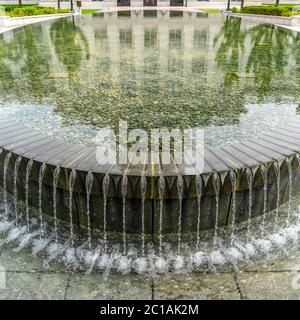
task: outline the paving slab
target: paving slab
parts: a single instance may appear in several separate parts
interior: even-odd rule
[[[222,300],[220,299],[236,300],[241,298],[240,294],[238,290],[234,276],[232,273],[214,274],[214,273],[209,274],[197,273],[184,275],[176,275],[168,277],[166,276],[160,276],[154,280],[153,287],[154,292],[153,293],[154,299],[162,300],[163,299],[183,299],[206,300]]]
[[[63,264],[56,261],[51,262],[46,269],[44,265],[44,261],[46,256],[43,254],[39,254],[35,257],[32,253],[32,249],[28,248],[24,248],[19,252],[13,251],[16,246],[10,245],[5,245],[0,248],[0,265],[5,268],[7,272],[31,272],[49,273],[54,272],[63,273],[67,273],[70,271]]]
[[[106,300],[110,299],[115,300],[123,299],[128,300],[151,300],[152,294],[151,281],[149,277],[132,274],[127,275],[117,274],[111,274],[106,277],[102,274],[98,273],[88,275],[82,274],[71,273],[69,284],[66,293],[66,299],[73,299]]]
[[[36,272],[6,272],[6,288],[0,288],[0,300],[10,299],[23,300],[39,300],[43,299],[60,300],[64,299],[69,276],[68,274],[48,274]]]
[[[272,300],[300,300],[300,273],[298,272],[282,271],[284,272],[239,272],[237,276],[239,287],[244,299],[259,300],[263,299]]]

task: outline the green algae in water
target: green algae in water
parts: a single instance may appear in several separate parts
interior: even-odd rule
[[[268,111],[269,104],[294,108],[299,103],[300,67],[300,35],[289,30],[269,25],[254,24],[234,18],[225,18],[221,15],[199,16],[186,14],[170,17],[159,12],[153,16],[143,18],[141,13],[122,17],[107,14],[61,19],[25,27],[0,36],[0,104],[6,107],[14,104],[51,106],[52,116],[60,116],[62,127],[90,126],[96,128],[105,127],[118,128],[120,120],[128,121],[129,129],[179,128],[184,129],[193,127],[212,128],[231,127],[238,131],[244,129],[240,127],[241,119],[246,119],[252,104],[259,105]],[[282,109],[278,108],[277,118],[281,118]]]

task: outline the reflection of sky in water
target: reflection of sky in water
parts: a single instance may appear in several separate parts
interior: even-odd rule
[[[205,144],[208,146],[215,146],[223,144],[240,142],[244,140],[257,137],[264,132],[282,125],[294,115],[297,105],[284,105],[268,104],[263,106],[253,104],[247,106],[248,112],[242,116],[238,125],[226,126],[219,127],[213,126],[205,128]],[[20,105],[16,104],[9,107],[1,109],[1,115],[13,118],[41,132],[41,133],[63,139],[69,141],[79,143],[93,144],[93,141],[97,134],[97,129],[93,126],[79,124],[71,126],[63,126],[61,117],[53,112],[53,108],[49,105],[31,106],[33,105]]]

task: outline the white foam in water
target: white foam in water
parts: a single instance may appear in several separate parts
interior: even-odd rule
[[[110,261],[110,255],[105,253],[106,254],[104,254],[99,257],[98,264],[99,269],[102,270],[107,269],[105,268],[109,265]]]
[[[227,234],[228,239],[226,241],[226,233],[218,238],[217,247],[213,246],[214,235],[212,230],[210,242],[200,243],[201,250],[194,252],[190,249],[197,246],[182,243],[181,254],[177,255],[177,245],[172,246],[172,243],[165,241],[164,252],[160,257],[159,252],[159,246],[149,243],[144,253],[140,252],[140,243],[127,245],[127,255],[123,255],[122,239],[117,243],[111,244],[107,251],[104,250],[103,238],[99,239],[95,238],[96,248],[89,249],[88,241],[72,246],[69,238],[63,242],[54,242],[54,234],[45,232],[44,239],[40,237],[39,223],[32,218],[31,225],[31,233],[27,231],[26,225],[15,227],[15,221],[0,220],[0,230],[3,236],[1,243],[15,243],[14,251],[19,251],[26,247],[31,247],[33,255],[43,252],[47,255],[44,261],[44,267],[48,268],[53,260],[63,262],[66,266],[75,270],[84,270],[87,274],[101,269],[105,276],[116,271],[126,274],[133,271],[139,274],[149,274],[173,272],[177,273],[188,272],[194,269],[214,270],[231,265],[238,267],[238,263],[242,262],[253,263],[257,258],[264,259],[273,259],[290,249],[296,248],[299,240],[300,223],[292,224],[288,226],[269,228],[272,222],[266,227],[264,236],[258,231],[245,240],[240,239],[237,231],[233,246],[230,241],[231,235]],[[298,222],[298,215],[293,215],[294,220]],[[252,230],[260,230],[257,226]],[[58,238],[63,239],[63,235]],[[243,229],[240,234],[243,235]]]
[[[198,251],[199,252],[195,252],[192,256],[192,261],[195,266],[195,267],[199,267],[207,262],[207,258],[204,252]]]
[[[122,255],[123,256],[119,256],[118,259],[115,260],[115,265],[118,271],[119,270],[121,273],[125,274],[129,273],[131,270],[131,265],[132,261],[130,257]]]
[[[94,266],[96,262],[100,255],[101,251],[99,245],[95,250],[94,252],[89,252],[89,253],[86,257],[86,263],[88,267],[88,270],[85,272],[88,274],[92,273]]]
[[[74,270],[77,270],[80,266],[76,253],[76,249],[74,247],[70,247],[64,251],[64,254],[62,259],[66,264],[67,265],[71,266]]]
[[[63,254],[66,249],[66,246],[59,243],[53,242],[49,244],[49,245],[46,249],[47,253],[49,256],[44,262],[44,266],[45,268],[49,268],[49,263],[54,260],[58,257]]]
[[[258,249],[259,250],[263,253],[263,252],[267,253],[271,250],[272,246],[272,242],[270,240],[264,239],[258,239],[254,241],[254,243]]]
[[[243,254],[244,260],[248,260],[252,257],[255,256],[256,252],[254,245],[250,243],[243,244],[239,242],[235,243],[235,244],[241,253]]]
[[[285,236],[279,233],[277,233],[275,234],[269,235],[268,238],[272,243],[281,248],[286,244],[287,240]]]
[[[285,234],[287,239],[292,240],[297,240],[298,238],[299,228],[299,224],[297,225],[292,225],[288,227],[285,229],[286,233]]]
[[[5,221],[7,220],[3,220],[1,221],[0,222],[0,232],[5,232],[10,229],[13,225],[13,222]]]
[[[160,273],[164,273],[168,272],[168,261],[162,257],[157,257],[157,259],[155,259],[154,264],[156,271]]]
[[[146,273],[149,266],[149,264],[147,260],[147,258],[143,257],[141,258],[137,258],[134,263],[134,269],[138,274],[142,274]]]
[[[243,254],[238,249],[234,247],[229,247],[231,248],[226,249],[224,253],[226,256],[226,260],[230,261],[233,264],[237,264],[239,262],[243,261]]]
[[[13,249],[13,251],[18,252],[22,250],[24,248],[29,245],[33,238],[39,234],[40,233],[36,231],[32,233],[26,233],[20,238],[20,242],[18,247]]]
[[[44,250],[48,245],[52,239],[53,238],[38,238],[40,239],[35,239],[33,242],[32,254],[35,256],[36,255],[40,252]]]
[[[226,263],[226,259],[222,253],[221,250],[214,250],[210,253],[209,258],[209,260],[213,266],[218,265],[224,265]]]
[[[11,242],[15,240],[25,233],[27,228],[28,227],[24,226],[22,227],[16,227],[10,230],[6,239],[7,244],[8,243]]]
[[[184,271],[185,264],[185,260],[183,256],[179,255],[178,254],[175,258],[173,265],[174,267],[174,271],[178,273],[182,273],[180,272]]]

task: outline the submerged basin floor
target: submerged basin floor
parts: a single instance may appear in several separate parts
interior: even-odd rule
[[[299,100],[299,35],[289,30],[269,25],[257,24],[234,18],[226,18],[220,14],[205,14],[182,12],[165,12],[137,11],[135,12],[103,13],[45,22],[24,27],[0,36],[0,115],[10,115],[31,126],[48,134],[79,142],[92,143],[98,129],[107,126],[117,130],[120,120],[127,121],[129,129],[179,128],[184,129],[197,127],[205,129],[205,141],[209,146],[243,141],[279,125],[297,113]]]

